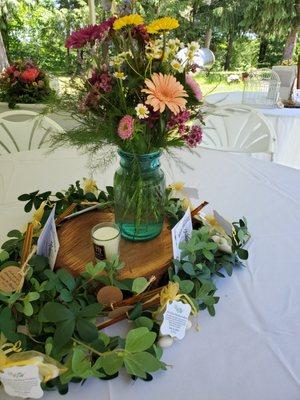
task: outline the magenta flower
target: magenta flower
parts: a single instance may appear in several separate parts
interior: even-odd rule
[[[167,128],[170,129],[174,129],[172,128],[178,127],[185,124],[189,119],[190,117],[190,112],[186,110],[184,110],[175,115],[175,114],[172,113],[167,124]]]
[[[190,89],[193,93],[197,101],[201,101],[203,97],[202,94],[200,87],[198,84],[190,74],[186,74],[185,78],[186,82],[186,83]]]
[[[202,142],[202,130],[200,125],[195,125],[193,126],[192,126],[188,134],[185,135],[184,138],[189,147],[195,147]]]
[[[119,137],[123,139],[123,140],[131,138],[133,134],[134,122],[134,121],[133,117],[129,115],[126,115],[120,120],[118,128],[118,133]]]
[[[65,46],[68,48],[80,48],[84,47],[88,43],[94,44],[95,40],[101,40],[105,38],[112,29],[112,25],[116,18],[112,17],[107,20],[103,21],[100,25],[90,25],[72,33],[66,42]]]

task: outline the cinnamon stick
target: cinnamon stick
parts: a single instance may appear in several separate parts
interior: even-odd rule
[[[77,204],[78,203],[72,203],[63,213],[58,216],[55,223],[57,224],[55,225],[59,225],[65,217],[69,216],[74,210],[76,208]]]
[[[125,312],[125,313],[119,316],[108,320],[98,325],[97,324],[97,329],[100,330],[110,326],[123,320],[127,318],[127,312]],[[149,307],[158,306],[160,302],[160,297],[156,298],[158,299],[153,299],[153,301],[149,302],[146,303],[148,304],[143,304],[142,307],[144,309]]]
[[[209,204],[207,201],[205,201],[202,203],[191,212],[191,215],[192,217],[198,214],[205,206]]]
[[[21,265],[23,265],[29,254],[32,246],[33,232],[33,225],[32,223],[28,223],[27,228],[24,239],[22,251],[21,260]]]
[[[113,306],[115,308],[132,305],[138,302],[144,302],[148,299],[154,296],[160,292],[164,287],[161,287],[154,289],[147,292],[136,295],[133,296],[120,302],[114,303]]]

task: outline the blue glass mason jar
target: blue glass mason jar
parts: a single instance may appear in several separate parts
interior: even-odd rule
[[[166,186],[164,173],[160,167],[160,160],[161,152],[157,152],[141,155],[135,155],[118,150],[120,157],[120,168],[115,172],[114,181],[115,220],[121,232],[123,238],[134,241],[144,241],[152,239],[160,234],[163,224],[164,219],[165,197]]]

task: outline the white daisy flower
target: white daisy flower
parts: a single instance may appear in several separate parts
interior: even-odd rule
[[[148,108],[144,105],[144,104],[140,103],[135,107],[136,113],[139,119],[143,119],[148,118],[149,112]]]
[[[179,72],[182,72],[183,70],[183,68],[180,62],[180,61],[177,60],[177,59],[173,59],[175,60],[172,60],[171,65],[173,69]]]
[[[187,45],[189,51],[193,52],[197,51],[200,47],[199,43],[195,41],[193,41],[189,43],[188,46]]]

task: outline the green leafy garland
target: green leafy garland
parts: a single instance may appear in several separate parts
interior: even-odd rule
[[[83,382],[91,376],[101,379],[110,379],[115,378],[123,366],[133,379],[152,380],[152,373],[160,369],[166,370],[166,364],[161,361],[162,348],[158,346],[160,323],[152,316],[156,308],[143,309],[140,302],[128,313],[133,326],[125,338],[117,336],[110,337],[96,328],[96,318],[108,314],[98,302],[94,291],[101,285],[115,285],[123,291],[124,297],[129,297],[144,290],[147,282],[145,278],[129,279],[118,281],[116,275],[122,264],[117,258],[112,262],[88,263],[83,274],[76,278],[63,268],[52,272],[45,257],[34,255],[29,261],[29,267],[22,290],[11,294],[0,292],[0,331],[7,341],[12,342],[21,341],[23,351],[32,350],[45,354],[62,363],[67,371],[43,384],[44,390],[58,389],[61,394],[67,393],[69,382]],[[187,243],[181,243],[183,261],[175,261],[164,280],[178,282],[180,294],[187,294],[197,310],[207,309],[211,316],[215,315],[215,305],[220,298],[215,296],[216,288],[214,280],[215,276],[224,277],[224,271],[230,276],[235,266],[242,266],[242,260],[247,259],[248,253],[243,247],[249,237],[246,220],[242,219],[233,224],[235,233],[230,239],[232,250],[231,254],[224,253],[212,239],[216,232],[214,228],[205,225],[201,222],[197,222],[191,238]],[[113,205],[113,189],[109,187],[99,193],[85,192],[78,181],[64,192],[58,192],[52,196],[50,190],[41,194],[37,191],[19,196],[19,200],[26,202],[25,207],[26,212],[37,209],[44,203],[44,214],[40,222],[42,228],[55,203],[57,216],[66,210],[71,204],[76,203],[75,211],[82,208],[82,202],[100,202],[104,208]],[[25,235],[16,229],[8,233],[9,240],[4,243],[0,255],[0,270],[9,265],[19,265]],[[182,201],[171,197],[171,191],[167,190],[166,213],[172,226],[182,217],[184,210]],[[107,271],[107,275],[99,275],[102,271]],[[37,234],[33,241],[37,242]]]

